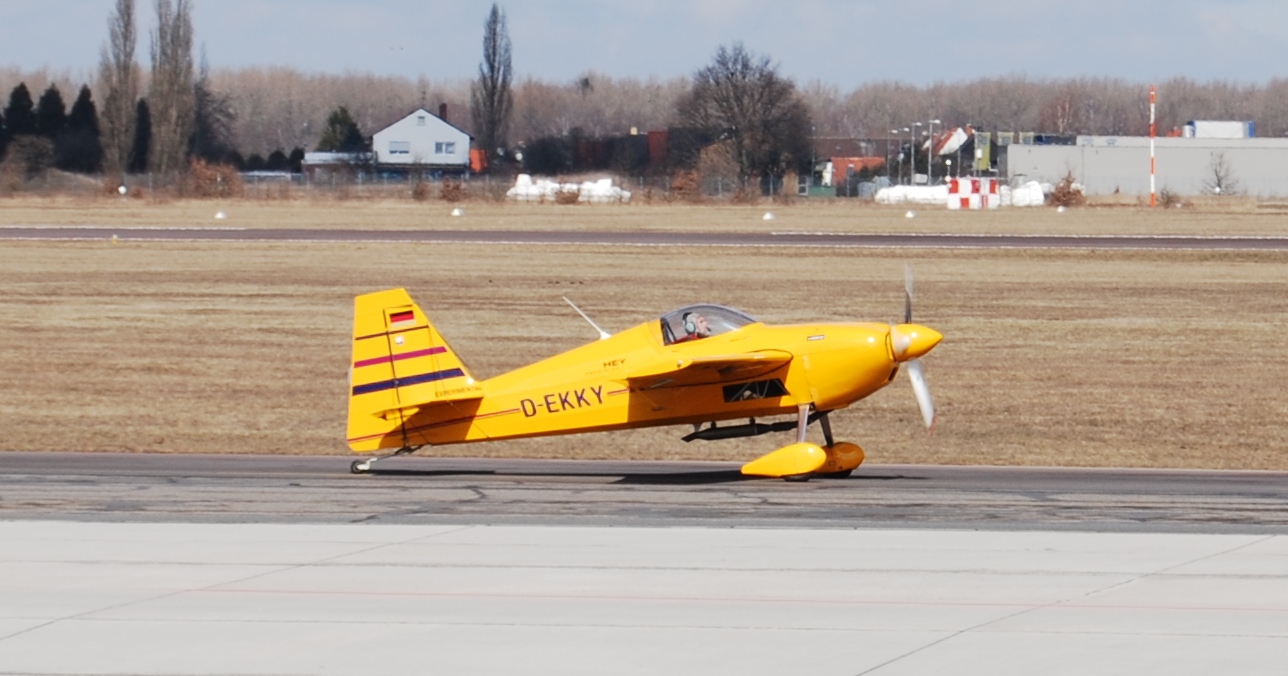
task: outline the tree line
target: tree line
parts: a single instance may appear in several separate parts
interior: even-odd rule
[[[921,86],[895,82],[872,82],[847,90],[814,80],[797,87],[813,122],[813,136],[882,139],[911,122],[938,119],[952,126],[968,125],[987,131],[1029,131],[1048,134],[1138,135],[1148,133],[1148,83],[1112,78],[1036,78],[1018,75]],[[347,106],[363,130],[376,130],[422,105],[433,112],[438,103],[447,103],[450,121],[478,138],[469,110],[471,80],[435,80],[361,74],[327,75],[279,67],[213,70],[211,79],[237,113],[231,136],[238,148],[263,153],[278,147],[305,146],[312,149],[327,115],[339,105]],[[514,144],[543,137],[576,134],[595,137],[666,128],[678,122],[677,105],[693,84],[692,76],[640,79],[589,71],[566,83],[524,78],[515,80],[509,136]],[[1249,84],[1178,77],[1158,82],[1160,134],[1193,119],[1254,120],[1260,137],[1281,137],[1288,133],[1288,78]]]
[[[13,85],[0,122],[0,154],[17,150],[25,162],[87,172],[181,172],[192,157],[252,169],[297,167],[305,149],[354,150],[363,136],[419,108],[445,107],[450,122],[474,136],[476,146],[501,159],[526,146],[535,157],[567,155],[578,140],[621,138],[633,131],[669,129],[696,146],[680,153],[682,163],[696,164],[703,146],[718,145],[720,155],[743,175],[802,165],[811,137],[886,138],[914,122],[938,119],[943,128],[969,125],[980,130],[1062,134],[1139,135],[1148,130],[1146,84],[1115,78],[1034,78],[1020,75],[920,86],[896,82],[875,81],[847,90],[817,80],[800,85],[779,74],[771,58],[737,44],[718,47],[710,63],[688,75],[669,78],[616,78],[590,70],[566,83],[515,77],[505,12],[494,3],[483,23],[482,60],[475,78],[450,80],[357,74],[311,74],[280,67],[212,70],[193,56],[192,0],[155,0],[157,28],[150,34],[150,69],[138,66],[135,0],[116,0],[97,73],[82,86],[68,113],[61,94],[73,88],[69,79],[30,73],[33,82],[54,79],[35,102],[21,72],[0,69],[0,91]],[[1159,128],[1164,132],[1191,119],[1255,120],[1259,137],[1288,135],[1288,78],[1254,84],[1175,78],[1159,83]]]
[[[150,37],[150,68],[146,78],[136,62],[137,38],[134,0],[117,0],[108,21],[108,41],[102,52],[95,85],[102,93],[102,109],[94,103],[89,84],[83,85],[70,113],[66,113],[57,83],[51,84],[34,107],[24,81],[12,89],[0,123],[0,151],[6,161],[21,165],[31,174],[49,166],[87,173],[105,172],[114,175],[152,171],[165,178],[185,173],[192,158],[223,162],[234,154],[231,138],[233,114],[226,97],[213,91],[204,59],[199,71],[193,61],[192,0],[155,0],[156,26]]]

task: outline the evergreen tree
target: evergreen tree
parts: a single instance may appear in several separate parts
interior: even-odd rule
[[[266,161],[266,168],[271,171],[285,171],[289,170],[289,161],[283,150],[279,148],[274,150],[268,157]]]
[[[190,155],[201,158],[209,162],[224,162],[228,160],[233,151],[231,140],[232,128],[236,118],[231,102],[227,96],[214,91],[210,86],[208,67],[203,51],[198,78],[194,85],[194,124],[189,146]]]
[[[363,152],[366,148],[366,144],[359,128],[346,107],[342,106],[336,109],[328,116],[326,125],[317,146],[317,150],[324,152]]]
[[[0,160],[3,160],[6,152],[9,138],[8,132],[4,122],[4,117],[2,113],[0,113]]]
[[[56,85],[52,85],[42,94],[36,107],[35,118],[35,133],[54,141],[64,129],[67,121],[66,106]]]
[[[304,149],[300,147],[295,147],[288,156],[288,160],[290,171],[297,174],[302,172],[302,165],[305,155]]]
[[[144,173],[148,171],[149,167],[152,130],[150,109],[146,99],[140,99],[137,103],[134,126],[135,132],[128,169],[129,173]]]
[[[67,129],[92,129],[96,136],[100,131],[97,108],[92,98],[92,93],[88,85],[83,85],[68,115],[67,122]]]
[[[36,125],[33,100],[25,83],[20,83],[11,92],[8,105],[2,113],[7,123],[7,132],[10,139],[23,135],[34,134],[36,129]]]
[[[60,169],[85,173],[96,173],[102,168],[104,153],[101,141],[100,129],[97,110],[89,88],[86,84],[81,90],[69,113],[64,131],[56,140],[56,164]]]

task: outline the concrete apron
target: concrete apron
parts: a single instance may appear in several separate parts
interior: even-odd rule
[[[469,673],[474,674],[867,674],[984,673],[995,674],[1283,673],[1288,646],[1288,536],[1055,532],[354,525],[85,523],[49,521],[0,521],[0,673],[101,674]]]

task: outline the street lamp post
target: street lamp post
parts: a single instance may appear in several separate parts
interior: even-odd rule
[[[935,148],[935,138],[933,132],[933,126],[942,122],[938,119],[933,119],[929,121],[929,144],[927,152],[928,162],[927,181],[927,185],[933,185],[933,155]]]
[[[901,138],[900,136],[900,152],[899,173],[900,183],[902,186],[902,168],[904,161]],[[911,129],[907,127],[903,127],[901,131],[909,132],[910,138],[910,153],[912,142]],[[910,185],[911,183],[911,176],[910,178]]]
[[[892,173],[893,164],[890,160],[894,158],[889,154],[888,142],[887,144],[887,170],[888,178],[890,178]],[[895,135],[897,141],[899,137],[899,129],[892,129],[890,133]]]
[[[811,130],[811,161],[809,177],[807,180],[807,191],[814,186],[814,176],[817,169],[817,164],[816,127],[812,125]],[[799,182],[797,188],[799,192]]]
[[[915,180],[916,142],[916,128],[924,125],[919,122],[914,122],[910,125],[912,128],[910,135],[910,150],[912,162],[911,161],[910,180],[909,186],[915,184]]]

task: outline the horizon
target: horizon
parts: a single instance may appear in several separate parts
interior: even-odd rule
[[[847,92],[878,81],[920,87],[1008,77],[1036,81],[1088,78],[1147,84],[1178,78],[1258,87],[1286,75],[1275,68],[1288,51],[1288,8],[1265,0],[1220,0],[1118,4],[1089,0],[1073,12],[1032,12],[1031,3],[985,0],[968,13],[954,12],[961,3],[931,0],[910,3],[886,23],[899,29],[851,32],[850,25],[869,25],[877,12],[876,2],[827,3],[805,0],[784,15],[768,2],[739,3],[728,0],[626,2],[581,0],[570,3],[528,3],[507,7],[516,83],[528,79],[559,84],[591,71],[613,79],[668,80],[687,76],[708,63],[718,46],[740,41],[751,51],[771,58],[781,73],[801,86],[817,82]],[[474,79],[481,56],[482,25],[491,2],[374,0],[359,7],[342,0],[227,0],[217,3],[194,0],[193,17],[197,60],[205,53],[212,71],[285,68],[313,76],[356,74],[450,83]],[[0,7],[0,67],[92,80],[107,36],[106,23],[114,0],[11,0]],[[150,0],[137,0],[139,63],[146,69],[154,7]],[[443,27],[426,40],[422,26]],[[302,30],[282,31],[284,25],[304,26]],[[906,42],[915,27],[916,41]]]

